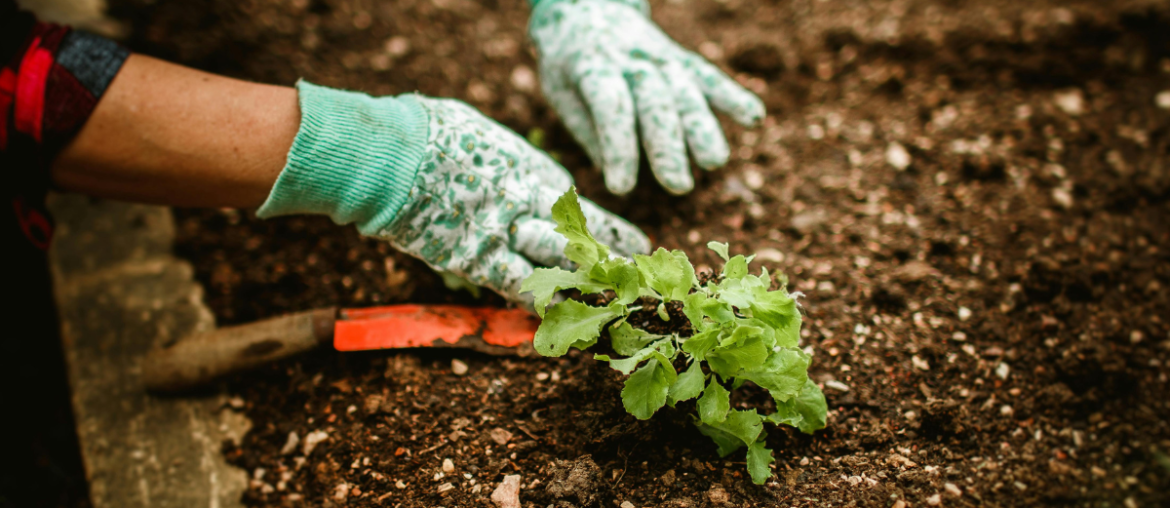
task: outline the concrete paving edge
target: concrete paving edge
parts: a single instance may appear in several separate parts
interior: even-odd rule
[[[240,497],[247,485],[247,472],[227,465],[220,450],[225,439],[239,440],[251,425],[243,415],[231,409],[227,396],[221,390],[183,397],[155,397],[144,392],[139,379],[143,354],[156,344],[214,327],[214,317],[202,302],[202,287],[193,280],[191,266],[173,256],[174,224],[169,208],[135,205],[71,195],[53,195],[48,203],[57,223],[50,260],[77,425],[94,508],[183,507],[233,508],[242,506]]]

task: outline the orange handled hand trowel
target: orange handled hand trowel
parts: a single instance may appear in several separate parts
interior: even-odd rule
[[[177,340],[149,352],[143,362],[143,379],[146,389],[157,392],[179,391],[194,388],[226,375],[251,369],[267,363],[311,350],[330,342],[337,351],[344,351],[428,347],[464,348],[490,354],[527,356],[534,353],[531,343],[540,321],[536,317],[521,309],[479,308],[451,305],[416,305],[409,304],[356,309],[326,308],[291,314],[249,324],[227,327]]]

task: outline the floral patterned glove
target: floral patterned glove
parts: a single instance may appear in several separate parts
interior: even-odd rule
[[[727,163],[730,151],[720,125],[708,107],[708,103],[743,125],[753,125],[762,119],[766,111],[761,100],[698,55],[679,46],[652,22],[646,0],[530,0],[534,6],[529,31],[538,50],[542,85],[546,97],[597,166],[602,167],[608,190],[622,196],[635,186],[639,159],[635,124],[639,127],[641,138],[655,177],[669,192],[682,195],[692,190],[694,184],[687,158],[687,145],[698,166],[711,170]]]
[[[301,126],[289,154],[287,164],[257,215],[264,217],[301,213],[324,213],[340,224],[354,223],[362,234],[381,238],[433,267],[494,290],[514,302],[523,303],[528,299],[519,295],[520,282],[532,272],[534,264],[567,266],[562,252],[567,240],[555,232],[550,210],[555,200],[574,183],[566,169],[508,129],[487,118],[462,102],[411,95],[379,98],[321,87],[302,81],[297,85],[302,113]],[[649,252],[649,239],[634,226],[591,203],[582,202],[592,233],[622,256]]]

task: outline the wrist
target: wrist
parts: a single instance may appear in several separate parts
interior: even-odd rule
[[[407,201],[424,154],[428,131],[428,115],[412,95],[376,98],[364,94],[321,87],[302,80],[297,85],[301,117],[300,126],[288,155],[285,166],[257,215],[262,218],[294,214],[326,214],[339,224],[355,224],[363,235],[375,234],[391,223]]]

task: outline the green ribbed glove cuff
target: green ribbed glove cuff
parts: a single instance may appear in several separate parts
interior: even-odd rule
[[[301,122],[286,163],[267,199],[256,214],[262,218],[294,214],[325,214],[339,224],[355,223],[363,235],[374,235],[391,223],[406,202],[424,155],[428,133],[428,114],[412,95],[376,98],[364,94],[321,87],[302,80],[297,83],[301,116]]]

